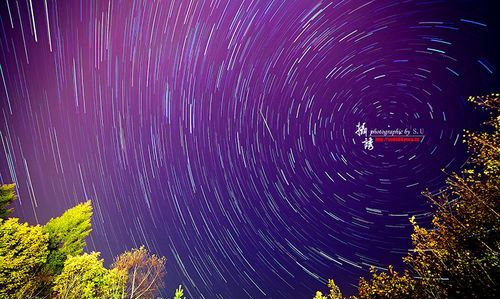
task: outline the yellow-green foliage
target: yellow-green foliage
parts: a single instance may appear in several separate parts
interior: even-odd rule
[[[179,286],[176,290],[174,297],[174,299],[186,299],[186,297],[184,297],[184,293],[182,287],[182,285],[179,285]]]
[[[489,127],[485,132],[466,132],[465,139],[471,156],[467,167],[459,174],[451,174],[446,181],[446,186],[437,196],[429,192],[424,192],[435,208],[431,228],[420,227],[414,218],[410,219],[414,229],[412,237],[414,248],[404,260],[411,272],[406,271],[400,276],[390,266],[388,272],[377,273],[372,268],[372,276],[369,281],[360,279],[358,294],[355,298],[500,298],[500,262],[499,258],[500,244],[500,219],[499,215],[500,179],[500,93],[483,97],[471,97],[469,100],[486,110],[490,111],[490,120],[486,123]]]
[[[12,210],[12,208],[10,209],[5,208],[12,203],[16,198],[15,191],[15,184],[7,184],[5,185],[1,185],[0,188],[0,219],[5,219]]]
[[[7,220],[0,220],[0,298],[29,298],[39,287],[39,280],[36,278],[40,270],[46,262],[48,254],[48,235],[43,232],[41,226],[30,226],[26,223],[20,224],[18,218],[12,218]]]
[[[123,298],[127,273],[116,269],[108,270],[103,265],[103,260],[99,258],[99,253],[94,252],[89,254],[86,253],[78,256],[70,257],[65,261],[63,271],[55,278],[53,290],[56,298],[76,299]]]
[[[460,174],[451,174],[446,182],[447,186],[437,197],[429,192],[424,192],[436,208],[432,222],[432,229],[421,228],[413,219],[414,231],[412,237],[414,252],[404,259],[410,265],[425,293],[426,298],[448,298],[452,297],[471,298],[498,298],[500,291],[499,285],[500,269],[498,254],[500,247],[500,223],[499,210],[500,188],[500,108],[500,94],[470,99],[491,112],[489,132],[467,132],[465,138],[471,157],[468,167]]]
[[[486,110],[489,110],[490,114],[490,120],[486,123],[492,130],[485,132],[467,132],[465,141],[467,144],[472,155],[472,165],[475,170],[479,166],[483,173],[491,178],[496,178],[498,181],[498,176],[500,169],[500,94],[491,94],[491,95],[480,97],[470,97],[469,100]]]
[[[389,266],[388,271],[378,273],[372,266],[371,271],[372,276],[369,282],[362,278],[359,283],[358,295],[352,298],[361,299],[375,298],[380,299],[397,299],[416,298],[420,298],[415,280],[409,275],[408,271],[406,271],[401,275],[394,271],[392,266]]]
[[[328,282],[329,294],[327,295],[323,295],[322,292],[318,291],[317,290],[315,297],[312,299],[342,299],[343,297],[340,290],[337,285],[333,282],[335,281],[331,279]]]
[[[50,252],[47,265],[49,271],[53,274],[57,274],[61,271],[67,256],[73,256],[81,254],[85,245],[85,239],[91,231],[91,225],[92,207],[90,201],[87,201],[68,210],[61,216],[50,220],[42,229],[49,235],[49,248]]]
[[[90,299],[139,298],[146,299],[155,298],[163,286],[163,280],[165,273],[165,258],[152,255],[143,247],[124,253],[117,258],[113,269],[109,270],[103,266],[103,261],[96,252],[90,254],[84,253],[85,239],[91,231],[92,206],[90,201],[76,206],[66,211],[62,216],[50,220],[45,226],[20,224],[18,218],[1,219],[11,211],[4,207],[16,199],[14,184],[0,186],[0,246],[0,299],[39,298]],[[176,299],[182,298],[183,292],[180,287],[176,292]],[[130,280],[127,273],[131,273]]]

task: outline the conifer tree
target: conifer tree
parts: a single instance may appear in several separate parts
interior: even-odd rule
[[[75,256],[81,254],[85,246],[85,239],[91,231],[91,223],[92,209],[91,202],[87,201],[68,210],[59,217],[51,219],[42,229],[49,235],[49,248],[50,252],[47,264],[48,269],[51,274],[59,274],[63,267],[65,261],[68,256]]]
[[[0,219],[5,219],[9,215],[12,210],[12,208],[8,209],[7,206],[9,205],[17,198],[15,192],[15,184],[6,184],[0,186]]]

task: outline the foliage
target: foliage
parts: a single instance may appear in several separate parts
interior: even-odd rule
[[[329,294],[326,296],[321,293],[323,292],[317,291],[315,297],[312,299],[342,299],[343,297],[340,290],[337,285],[333,282],[335,281],[331,279],[328,282]]]
[[[176,290],[174,297],[174,299],[186,299],[186,297],[184,297],[184,293],[182,287],[182,285],[179,285],[179,286]]]
[[[86,253],[78,256],[70,257],[65,261],[62,273],[55,278],[53,290],[55,293],[56,298],[77,299],[118,298],[122,298],[125,287],[126,275],[125,271],[120,271],[116,269],[108,270],[103,265],[103,260],[99,258],[99,253],[93,252],[89,254]]]
[[[447,187],[436,196],[428,191],[424,192],[436,208],[432,222],[432,229],[421,228],[412,218],[414,229],[412,240],[415,247],[414,252],[404,259],[410,265],[426,291],[425,296],[432,298],[450,298],[454,297],[481,298],[496,298],[500,296],[498,281],[500,274],[500,265],[498,255],[500,247],[500,220],[498,210],[498,200],[500,196],[500,115],[498,114],[500,106],[500,95],[492,95],[484,97],[470,99],[482,107],[492,110],[489,123],[493,130],[484,132],[467,132],[465,139],[471,155],[469,167],[460,174],[451,174],[447,180]]]
[[[465,139],[471,156],[466,168],[460,173],[451,173],[446,181],[446,187],[435,195],[427,190],[423,194],[428,198],[435,208],[430,229],[419,226],[414,218],[410,219],[414,229],[412,240],[414,248],[404,261],[409,267],[401,276],[390,267],[388,272],[378,273],[372,269],[372,276],[370,280],[360,279],[357,298],[500,298],[499,284],[500,272],[499,252],[500,248],[500,219],[499,215],[500,181],[500,94],[493,94],[488,96],[468,98],[484,110],[490,111],[489,130],[481,132],[466,132]],[[316,298],[326,298],[319,293]]]
[[[86,298],[90,299],[107,298],[155,298],[163,286],[163,279],[165,275],[165,258],[152,255],[143,247],[125,253],[119,256],[115,262],[113,269],[109,270],[103,266],[103,260],[99,258],[99,253],[95,252],[88,254],[83,252],[85,241],[91,230],[92,205],[90,201],[78,205],[66,211],[62,216],[50,220],[45,226],[20,224],[18,218],[3,219],[11,212],[4,207],[17,198],[14,191],[15,184],[0,186],[0,253],[0,298],[56,298],[75,299]],[[176,299],[185,298],[180,285],[175,294]]]
[[[165,258],[152,255],[143,246],[138,249],[134,249],[124,253],[117,258],[113,266],[116,269],[128,273],[128,277],[126,289],[127,297],[131,299],[136,298],[155,298],[163,286],[163,279],[165,275]]]
[[[29,298],[35,294],[40,286],[40,282],[36,277],[47,260],[48,252],[48,235],[44,233],[41,226],[30,226],[26,223],[20,224],[18,218],[11,218],[7,220],[0,220],[0,298]]]
[[[0,219],[5,219],[12,210],[12,208],[7,210],[7,206],[11,204],[16,198],[15,189],[15,184],[7,184],[5,185],[1,185],[0,188]]]
[[[68,210],[61,216],[50,220],[43,228],[45,232],[49,234],[49,247],[50,253],[48,258],[47,267],[50,273],[54,274],[59,274],[61,271],[67,256],[75,256],[81,254],[85,245],[85,239],[91,231],[91,223],[92,209],[91,202],[87,201]]]
[[[415,280],[409,275],[408,271],[404,271],[403,275],[399,275],[390,265],[387,272],[382,272],[378,273],[372,266],[371,271],[372,276],[370,282],[367,282],[363,277],[359,283],[358,295],[353,298],[362,299],[374,298],[381,299],[395,299],[414,298],[418,298],[417,291],[417,286]]]

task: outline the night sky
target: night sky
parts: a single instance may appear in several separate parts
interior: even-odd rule
[[[410,244],[410,215],[423,223],[428,222],[430,207],[419,193],[427,187],[434,191],[442,186],[447,173],[459,170],[466,158],[462,129],[476,127],[483,116],[466,102],[467,97],[499,90],[498,17],[494,15],[493,1],[407,1],[381,0],[361,1],[255,0],[235,1],[213,0],[138,1],[4,0],[0,2],[0,183],[16,182],[19,197],[13,215],[33,224],[44,222],[85,199],[93,199],[93,229],[86,249],[100,251],[108,264],[122,251],[145,244],[151,251],[167,257],[166,289],[170,297],[177,284],[184,284],[188,298],[310,298],[332,276],[347,295],[354,292],[359,275],[367,275],[370,265],[381,267],[393,262],[398,270]],[[424,129],[421,143],[374,143],[374,150],[364,149],[363,136],[355,135],[358,122],[370,129]]]

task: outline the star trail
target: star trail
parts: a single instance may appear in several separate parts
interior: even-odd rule
[[[19,196],[14,215],[29,222],[42,224],[79,202],[91,198],[94,206],[93,230],[87,249],[101,251],[108,265],[122,251],[145,244],[151,251],[168,257],[166,283],[169,294],[181,282],[190,298],[308,298],[331,277],[348,293],[354,290],[359,276],[367,274],[370,266],[398,265],[410,244],[410,216],[426,222],[430,208],[420,192],[426,188],[436,190],[443,186],[445,174],[460,169],[466,159],[462,130],[473,126],[481,116],[465,103],[468,96],[482,93],[499,86],[495,63],[487,43],[492,33],[486,18],[468,7],[487,5],[488,1],[408,1],[205,0],[119,1],[5,0],[0,3],[0,183],[16,182]],[[358,123],[380,130],[423,128],[418,143],[378,142],[368,151],[355,131]]]

